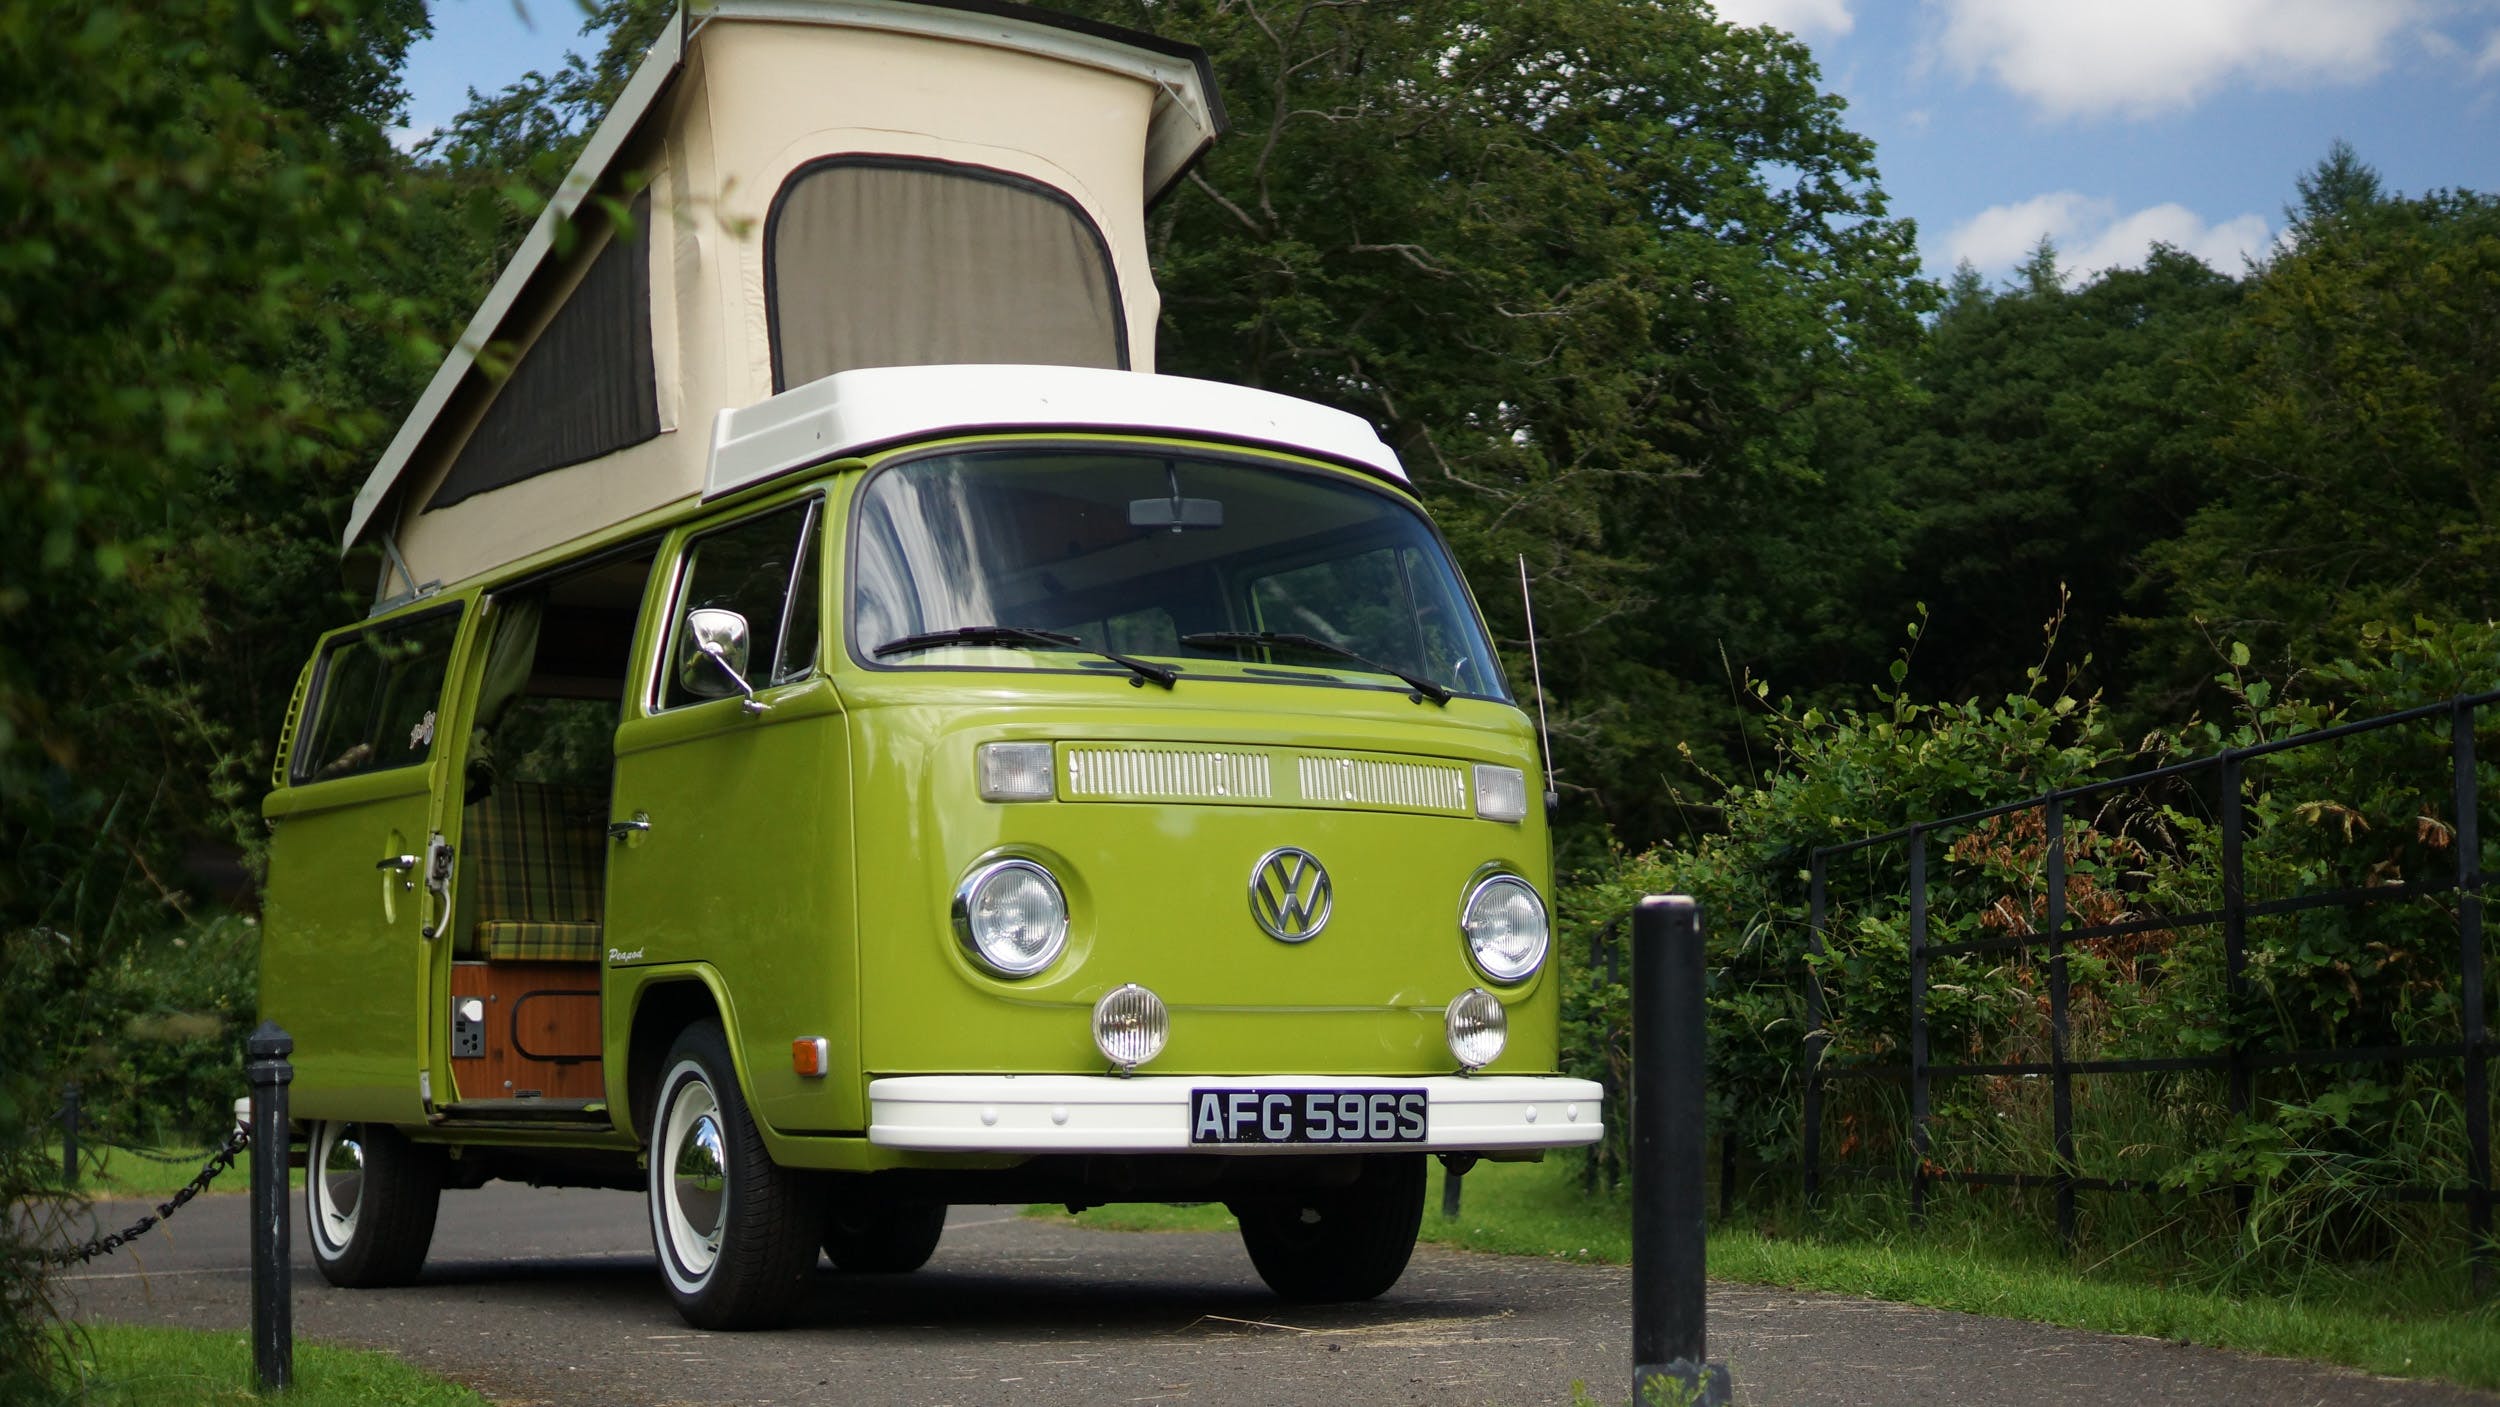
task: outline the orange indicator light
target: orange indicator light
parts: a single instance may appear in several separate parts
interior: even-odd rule
[[[792,1043],[793,1068],[802,1077],[822,1077],[828,1073],[828,1058],[827,1041],[824,1037],[796,1038]]]

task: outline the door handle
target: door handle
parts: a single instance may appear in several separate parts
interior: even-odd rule
[[[414,870],[419,862],[419,858],[412,854],[401,854],[378,860],[374,865],[377,870],[397,871],[404,874]]]
[[[429,942],[440,936],[450,921],[450,893],[454,861],[453,847],[439,831],[429,837],[425,867],[425,886],[432,899],[432,921],[420,925],[420,936]]]
[[[645,817],[638,816],[630,819],[614,821],[607,826],[607,836],[612,841],[624,841],[638,834],[649,832],[652,828],[652,822]]]

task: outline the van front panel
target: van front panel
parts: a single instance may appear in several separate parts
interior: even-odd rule
[[[856,684],[850,698],[862,809],[888,822],[860,828],[862,971],[863,990],[880,995],[863,1013],[866,1072],[1103,1073],[1089,1025],[1093,1003],[1125,982],[1149,987],[1172,1009],[1170,1042],[1149,1073],[1250,1072],[1447,1073],[1455,1068],[1442,1030],[1445,1005],[1471,986],[1495,991],[1510,1012],[1510,1044],[1490,1071],[1550,1071],[1555,1059],[1555,1002],[1549,969],[1514,984],[1496,983],[1472,963],[1459,923],[1469,889],[1489,874],[1509,873],[1551,892],[1544,820],[1488,821],[1474,815],[1473,765],[1526,766],[1532,738],[1511,706],[1458,699],[1445,708],[1370,691],[1355,696],[1200,679],[1143,698],[1117,678],[1040,677],[980,689],[977,702],[884,702],[914,685]],[[1011,980],[984,969],[963,945],[951,908],[964,877],[1001,856],[1039,862],[1064,890],[1069,915],[1065,954],[1036,976]],[[1309,855],[1329,876],[1328,915],[1316,933],[1288,942],[1262,928],[1253,889],[1260,861],[1284,849]],[[1048,742],[1054,751],[1054,795],[1049,800],[994,802],[979,799],[976,750],[994,741]],[[1323,790],[1361,768],[1372,785]],[[1130,779],[1087,782],[1126,762]]]

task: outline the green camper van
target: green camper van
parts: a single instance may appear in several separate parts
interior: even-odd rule
[[[1157,38],[1047,16],[885,0],[720,2],[662,39],[548,213],[582,233],[526,243],[359,496],[346,544],[377,542],[389,567],[372,616],[319,641],[298,688],[274,779],[261,1005],[294,1035],[309,1233],[322,1273],[342,1286],[400,1283],[419,1273],[446,1192],[500,1179],[642,1191],[666,1288],[692,1324],[744,1328],[786,1316],[816,1269],[905,1272],[929,1259],[953,1203],[1224,1202],[1265,1282],[1297,1300],[1368,1298],[1398,1280],[1417,1234],[1426,1159],[1530,1158],[1601,1135],[1598,1087],[1558,1075],[1548,838],[1535,739],[1465,586],[1389,448],[1356,416],[1257,390],[1153,374],[1142,212],[1222,126],[1202,56]],[[508,376],[479,373],[477,347],[518,348]]]

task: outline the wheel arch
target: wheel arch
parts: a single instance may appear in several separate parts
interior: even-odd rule
[[[743,1096],[749,1079],[740,1058],[733,1010],[717,973],[702,965],[656,973],[636,988],[625,1042],[626,1108],[630,1123],[629,1132],[646,1141],[651,1137],[652,1114],[667,1054],[678,1033],[706,1019],[720,1021],[728,1040],[730,1056]]]

